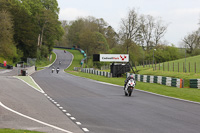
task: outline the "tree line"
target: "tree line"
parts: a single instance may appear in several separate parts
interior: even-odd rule
[[[39,59],[46,58],[52,50],[55,45],[55,41],[62,37],[64,33],[61,23],[58,19],[59,10],[57,0],[0,0],[0,57],[11,60],[11,61],[16,62],[22,60],[26,60],[27,57],[31,58],[35,58]]]
[[[155,60],[161,62],[178,59],[179,58],[184,57],[184,53],[183,49],[179,49],[172,44],[170,46],[163,38],[167,30],[168,24],[164,23],[161,18],[155,18],[150,15],[139,14],[139,13],[135,8],[129,10],[126,17],[121,19],[119,31],[117,31],[102,18],[96,18],[91,16],[77,19],[73,21],[69,21],[65,20],[61,21],[62,22],[62,26],[64,30],[64,35],[61,40],[56,43],[59,46],[65,46],[70,47],[75,46],[79,47],[85,51],[91,60],[93,53],[94,54],[107,54],[105,53],[114,54],[123,54],[128,53],[130,56],[131,62],[141,64],[145,60],[153,60],[153,54],[155,51]]]
[[[199,29],[184,37],[182,41],[184,46],[182,49],[178,48],[164,40],[164,36],[167,31],[168,24],[164,23],[161,18],[156,18],[150,15],[141,14],[135,9],[129,9],[127,16],[121,19],[119,29],[117,31],[102,18],[97,18],[90,16],[82,18],[79,18],[73,21],[64,20],[60,21],[58,20],[59,10],[57,0],[0,0],[0,57],[12,60],[14,62],[22,60],[26,60],[27,57],[40,59],[47,58],[55,45],[71,47],[75,46],[84,50],[87,54],[90,63],[93,54],[123,54],[128,53],[130,56],[131,62],[141,64],[145,60],[153,60],[153,54],[157,62],[163,62],[177,59],[185,57],[185,48],[188,55],[195,55],[200,54],[199,48],[200,44],[200,31]]]
[[[194,55],[200,54],[200,49],[199,51],[200,45],[200,28],[198,28],[198,29],[188,34],[183,38],[182,42],[183,48],[187,48],[187,53],[191,53],[189,54]],[[200,23],[199,24],[200,26]]]

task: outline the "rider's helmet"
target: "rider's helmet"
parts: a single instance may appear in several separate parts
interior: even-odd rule
[[[131,78],[133,78],[133,75],[130,75]]]

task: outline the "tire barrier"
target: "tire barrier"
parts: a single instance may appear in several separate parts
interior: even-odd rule
[[[82,68],[74,67],[75,72],[76,71],[80,71],[86,73],[94,74],[95,75],[104,76],[109,78],[113,76],[112,75],[110,72],[106,72],[97,70],[94,70],[94,68]]]
[[[190,79],[190,88],[196,88],[200,89],[200,79]]]
[[[183,80],[181,79],[168,77],[156,76],[146,75],[132,74],[136,81],[144,82],[149,83],[157,83],[163,85],[170,86],[172,87],[183,88]],[[198,84],[200,89],[200,79],[199,82],[196,82],[196,80],[192,81],[195,82],[193,86],[194,86],[196,87]],[[126,76],[128,77],[130,74],[131,73],[127,73]]]

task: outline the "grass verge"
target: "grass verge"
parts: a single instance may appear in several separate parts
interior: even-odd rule
[[[52,57],[51,61],[47,60],[48,59],[43,59],[36,62],[36,64],[37,70],[41,70],[45,68],[44,67],[49,65],[53,63],[54,62],[56,58],[56,55],[53,51],[52,53]]]
[[[136,88],[140,90],[148,91],[151,92],[167,96],[183,99],[198,102],[200,102],[200,91],[199,89],[187,88],[179,88],[166,86],[158,84],[152,83],[137,82]],[[73,71],[73,67],[80,67],[80,60],[82,59],[82,55],[79,51],[73,50],[74,51],[68,50],[67,51],[71,52],[74,56],[74,60],[69,68],[65,70],[67,72],[74,75],[91,79],[104,82],[110,83],[123,86],[125,78],[109,78],[101,76],[79,72]],[[122,92],[123,94],[123,91]]]
[[[0,129],[0,133],[43,133],[41,132],[34,131],[22,130],[8,129],[7,129]]]
[[[16,76],[16,78],[23,80],[25,82],[31,86],[32,86],[40,91],[42,91],[40,87],[37,86],[30,76]]]

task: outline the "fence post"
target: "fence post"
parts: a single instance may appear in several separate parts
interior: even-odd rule
[[[159,71],[160,69],[160,61],[159,63]]]
[[[146,68],[147,66],[147,59],[146,61]]]
[[[156,67],[156,59],[155,62],[155,70],[157,70]]]
[[[168,72],[169,70],[169,61],[168,63]]]
[[[173,63],[173,73],[174,71],[174,61]]]
[[[189,63],[189,73],[190,71],[190,61]]]
[[[164,70],[164,61],[163,63],[163,72]]]
[[[196,72],[196,61],[195,63],[195,74]]]
[[[183,63],[183,73],[185,69],[184,68],[185,68],[184,65],[184,61]],[[186,72],[186,71],[185,70],[185,72]]]
[[[149,69],[150,67],[150,59],[149,61]]]
[[[179,61],[178,63],[178,73],[179,71]]]

